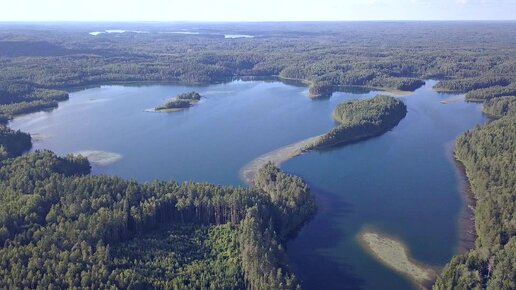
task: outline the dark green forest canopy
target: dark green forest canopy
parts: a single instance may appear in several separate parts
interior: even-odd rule
[[[464,134],[457,140],[456,149],[456,156],[465,166],[476,201],[475,224],[477,236],[475,248],[464,255],[457,256],[444,268],[433,289],[516,289],[516,174],[516,115],[508,112],[501,113],[505,110],[496,110],[499,114],[505,114],[500,119]],[[498,106],[498,104],[489,102],[489,106]],[[511,100],[503,99],[504,104]]]
[[[516,96],[504,97],[494,98],[489,100],[484,103],[483,112],[494,118],[500,118],[506,115],[516,114]]]
[[[183,93],[178,95],[171,100],[168,101],[163,105],[156,108],[156,111],[163,111],[173,109],[185,109],[190,107],[194,105],[201,99],[201,95],[195,91],[191,91],[193,92]]]
[[[352,100],[339,104],[334,111],[333,118],[338,122],[343,125],[357,123],[365,121],[367,122],[378,123],[393,116],[400,112],[406,112],[406,107],[402,101],[394,97],[379,95],[371,99],[363,100]]]
[[[19,113],[55,107],[58,101],[65,98],[65,92],[46,91],[50,89],[69,89],[74,86],[98,85],[102,83],[140,81],[178,81],[184,83],[205,83],[223,81],[237,77],[250,76],[268,77],[277,76],[284,78],[302,80],[312,85],[311,92],[315,95],[329,94],[340,86],[363,86],[413,90],[422,85],[424,79],[437,79],[448,80],[437,85],[440,90],[464,92],[496,86],[514,86],[516,78],[516,24],[509,22],[430,22],[348,23],[328,22],[315,25],[304,23],[280,23],[198,24],[194,25],[169,23],[143,24],[119,24],[129,31],[145,31],[150,33],[104,33],[93,37],[89,32],[102,30],[99,24],[76,24],[65,27],[57,25],[5,24],[0,25],[0,112],[5,120]],[[224,39],[226,33],[254,35],[254,38]],[[200,34],[192,35],[172,33],[179,31],[192,31]],[[498,93],[488,91],[484,98],[491,98]]]
[[[347,101],[338,105],[334,111],[333,117],[339,124],[339,125],[317,139],[314,143],[307,146],[304,150],[317,149],[353,142],[361,140],[382,134],[396,126],[405,116],[407,112],[406,105],[398,99],[390,96],[379,95],[373,98],[364,100],[355,100]]]
[[[180,94],[176,96],[176,99],[181,100],[193,100],[198,101],[201,99],[201,95],[198,93],[194,91],[186,93],[184,93]]]
[[[156,108],[156,111],[162,111],[172,109],[183,109],[188,108],[192,106],[192,102],[188,100],[176,99],[168,101],[165,104]]]
[[[14,157],[20,155],[24,152],[29,150],[32,146],[31,137],[29,134],[19,131],[15,131],[3,125],[0,125],[0,160],[4,159],[8,157]]]
[[[143,184],[107,176],[89,176],[90,165],[86,158],[73,156],[59,157],[49,151],[41,151],[14,158],[4,158],[0,163],[0,288],[66,288],[83,287],[95,289],[115,288],[178,289],[299,289],[298,281],[285,264],[285,255],[282,243],[294,228],[298,228],[314,214],[315,203],[306,186],[299,178],[283,173],[274,167],[263,168],[261,176],[275,174],[277,183],[291,189],[271,194],[264,190],[235,187],[222,187],[205,183],[154,182]],[[280,194],[281,200],[274,198]]]

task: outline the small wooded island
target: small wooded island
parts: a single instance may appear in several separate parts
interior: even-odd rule
[[[405,116],[407,112],[406,105],[398,99],[389,96],[379,95],[371,99],[363,100],[353,100],[342,103],[337,106],[332,116],[340,125],[334,128],[311,143],[306,146],[303,151],[334,146],[340,144],[358,141],[367,138],[382,134],[396,126]]]
[[[192,106],[196,104],[201,100],[201,96],[198,92],[192,91],[193,92],[183,93],[178,95],[174,98],[163,105],[158,107],[156,107],[154,111],[159,112],[173,112],[183,110]]]

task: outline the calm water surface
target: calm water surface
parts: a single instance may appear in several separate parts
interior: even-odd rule
[[[360,248],[355,235],[364,227],[372,227],[403,239],[417,259],[433,265],[442,265],[455,253],[458,242],[457,218],[462,205],[455,168],[449,157],[450,146],[457,135],[483,121],[478,105],[462,103],[440,104],[439,100],[451,97],[431,91],[432,81],[403,100],[408,106],[408,116],[393,130],[380,137],[329,151],[315,152],[298,157],[286,163],[284,169],[305,178],[312,186],[319,201],[320,212],[315,219],[302,230],[297,238],[288,244],[288,251],[295,269],[307,289],[346,289],[398,289],[412,289],[412,285],[404,278],[379,264]],[[16,118],[9,126],[38,136],[33,149],[51,149],[60,155],[83,150],[99,150],[117,153],[123,156],[119,162],[108,166],[93,166],[93,174],[112,174],[141,181],[158,179],[206,181],[226,185],[242,185],[238,175],[240,168],[253,159],[276,148],[325,132],[335,125],[330,115],[337,104],[347,99],[373,97],[377,92],[357,94],[337,92],[329,99],[316,101],[308,99],[306,88],[274,82],[252,81],[236,81],[224,84],[190,87],[174,85],[127,86],[104,86],[71,93],[70,99],[51,112],[40,112]],[[143,110],[158,106],[173,95],[194,90],[205,96],[199,105],[179,113],[150,113]]]
[[[460,179],[450,153],[457,135],[484,121],[479,105],[461,102],[442,104],[438,101],[452,97],[433,92],[431,88],[435,82],[427,82],[426,86],[418,90],[414,94],[402,98],[408,108],[408,114],[395,129],[379,137],[331,150],[306,154],[287,162],[283,167],[287,171],[300,176],[310,182],[319,199],[320,214],[300,232],[297,238],[288,244],[288,252],[297,271],[307,289],[320,289],[319,285],[327,285],[324,289],[412,289],[412,285],[393,271],[386,269],[371,257],[359,246],[358,235],[361,230],[370,228],[399,238],[407,244],[414,258],[424,263],[436,266],[443,266],[457,250],[459,236],[458,219],[463,203],[459,190]]]
[[[282,146],[323,132],[334,126],[329,113],[340,102],[353,96],[349,94],[341,94],[329,101],[312,101],[307,96],[306,88],[286,85],[276,82],[236,82],[198,87],[190,87],[170,85],[136,86],[105,86],[72,93],[69,101],[61,103],[58,108],[50,112],[41,112],[17,118],[11,123],[10,127],[35,134],[37,139],[33,149],[51,149],[60,155],[83,150],[99,150],[117,153],[123,156],[121,161],[107,167],[94,166],[94,173],[113,174],[142,181],[148,181],[156,179],[205,181],[227,185],[243,185],[238,174],[240,168],[256,157]],[[195,90],[205,97],[198,105],[181,112],[169,113],[152,113],[143,111],[164,104],[172,95]]]

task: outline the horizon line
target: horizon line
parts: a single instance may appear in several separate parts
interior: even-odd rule
[[[516,22],[516,19],[362,19],[360,20],[0,20],[0,23],[320,23],[351,22]]]

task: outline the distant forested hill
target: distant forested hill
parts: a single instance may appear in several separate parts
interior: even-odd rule
[[[330,94],[340,86],[365,86],[407,90],[414,90],[422,85],[425,78],[445,80],[436,85],[438,90],[468,93],[467,99],[482,100],[504,95],[513,95],[516,84],[516,24],[509,22],[456,22],[328,23],[310,25],[305,23],[225,24],[122,24],[116,29],[127,29],[126,33],[103,33],[93,36],[88,32],[105,30],[98,24],[78,24],[65,27],[57,25],[3,24],[0,28],[0,112],[4,120],[20,113],[55,107],[58,101],[68,98],[66,92],[70,87],[111,82],[144,81],[177,81],[185,83],[202,83],[224,81],[235,77],[248,76],[273,77],[301,80],[310,85],[313,96]],[[254,38],[225,39],[227,33],[250,35]],[[65,90],[58,93],[50,89]]]

